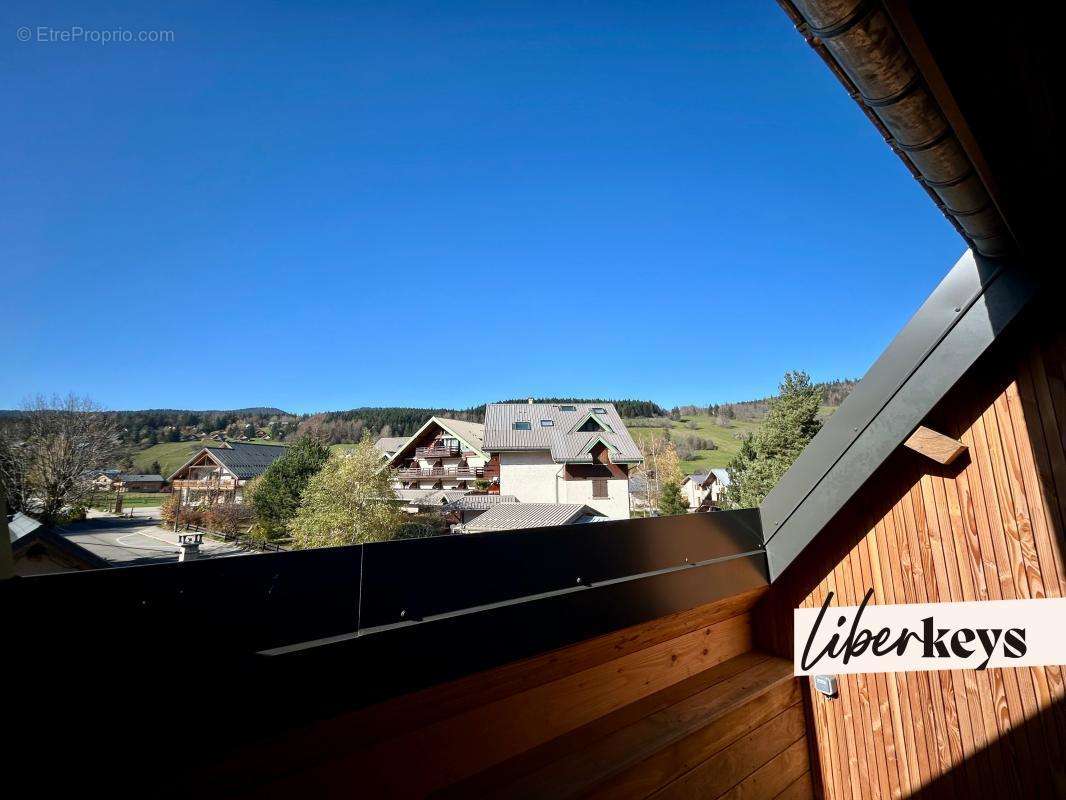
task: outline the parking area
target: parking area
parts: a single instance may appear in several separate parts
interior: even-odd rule
[[[60,531],[66,538],[116,566],[127,566],[176,562],[179,550],[177,533],[159,525],[159,508],[136,508],[132,517],[120,517],[90,510],[89,518],[84,521],[67,525]],[[251,554],[255,552],[231,543],[225,543],[204,537],[200,558],[209,558]]]

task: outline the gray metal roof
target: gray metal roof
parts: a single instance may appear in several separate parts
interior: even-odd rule
[[[454,490],[412,489],[396,489],[395,493],[397,498],[407,505],[422,507],[433,507],[440,506],[457,501],[466,495],[469,490],[458,489]]]
[[[164,478],[160,475],[156,474],[120,474],[115,479],[125,482],[131,481],[142,482],[164,482]]]
[[[712,468],[706,472],[690,474],[686,479],[700,485],[704,484],[710,475],[714,476],[716,482],[724,486],[729,486],[731,482],[727,470],[723,468]]]
[[[239,479],[248,479],[261,475],[275,461],[288,451],[288,447],[283,445],[272,445],[236,442],[231,442],[228,447],[207,446],[205,449]]]
[[[23,536],[30,534],[41,527],[42,523],[35,519],[21,512],[17,512],[8,522],[10,542],[15,542]]]
[[[380,437],[375,443],[375,447],[384,453],[390,455],[403,447],[410,439],[410,437]]]
[[[498,403],[488,405],[486,411],[484,446],[487,452],[542,450],[549,450],[554,461],[561,462],[591,463],[592,458],[588,450],[600,439],[608,446],[612,463],[639,463],[642,459],[640,450],[626,428],[613,404],[558,404]],[[576,428],[581,427],[590,417],[606,428],[591,432],[578,432]],[[515,430],[515,423],[529,423],[529,430]],[[603,409],[603,413],[595,413],[592,409]],[[562,410],[572,407],[573,411]]]
[[[463,511],[484,510],[501,503],[517,503],[517,497],[510,495],[486,494],[469,494],[449,503],[444,507],[446,511]]]
[[[492,507],[473,521],[463,526],[464,532],[478,532],[520,529],[570,524],[584,517],[604,517],[600,513],[582,504],[522,503],[501,503]]]

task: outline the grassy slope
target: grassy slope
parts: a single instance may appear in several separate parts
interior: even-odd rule
[[[158,444],[137,452],[133,456],[135,470],[147,472],[153,461],[158,460],[163,471],[162,476],[166,479],[204,446],[220,444],[213,440],[201,440]],[[284,443],[256,439],[252,443],[275,444]]]
[[[162,469],[163,478],[167,478],[205,445],[218,443],[209,440],[197,441],[162,443],[152,446],[133,454],[134,468],[138,471],[147,472],[154,461],[158,460]]]
[[[710,468],[726,467],[741,446],[741,439],[736,434],[752,433],[761,426],[762,420],[731,420],[728,427],[719,426],[713,418],[707,415],[698,414],[684,417],[679,421],[664,420],[671,423],[670,431],[672,440],[677,441],[687,436],[694,436],[715,441],[718,449],[709,451],[697,451],[693,458],[682,462],[682,470],[688,474],[705,471]],[[632,436],[640,443],[663,433],[664,429],[660,427],[638,427],[643,420],[626,419],[625,422]],[[823,418],[832,413],[835,408],[823,406],[821,412]],[[665,421],[657,418],[656,423]],[[696,427],[690,428],[690,423]]]
[[[682,469],[687,473],[699,472],[714,467],[725,467],[739,449],[742,440],[734,434],[749,433],[758,429],[760,422],[736,420],[730,422],[730,427],[724,427],[716,424],[715,419],[706,415],[684,416],[681,421],[672,422],[670,430],[672,440],[677,441],[686,436],[694,436],[713,440],[719,449],[708,451],[697,451],[694,458],[682,462]],[[640,443],[662,434],[665,429],[660,427],[639,427],[641,420],[624,420],[632,436]],[[689,423],[695,424],[695,429],[689,429]]]

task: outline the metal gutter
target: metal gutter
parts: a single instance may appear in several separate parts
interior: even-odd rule
[[[967,251],[877,361],[864,378],[760,505],[771,582],[775,580],[922,421],[1035,295],[1039,284],[1033,276],[1009,260],[990,261]]]
[[[978,253],[991,257],[1006,255],[1015,249],[1013,238],[1001,214],[885,8],[875,0],[777,0],[809,44],[815,50],[949,220]]]

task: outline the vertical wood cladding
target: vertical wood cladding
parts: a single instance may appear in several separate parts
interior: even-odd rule
[[[782,655],[792,653],[791,608],[819,606],[831,590],[838,605],[857,605],[870,587],[878,604],[1061,597],[1066,593],[1063,535],[1066,506],[1066,342],[1060,325],[1025,321],[980,362],[925,421],[931,428],[961,440],[969,450],[947,467],[901,448],[777,582],[757,612],[756,634],[763,646]],[[813,770],[826,798],[967,797],[1066,797],[1066,712],[1063,667],[840,676],[840,699],[828,700],[812,692],[808,712],[819,763]]]

